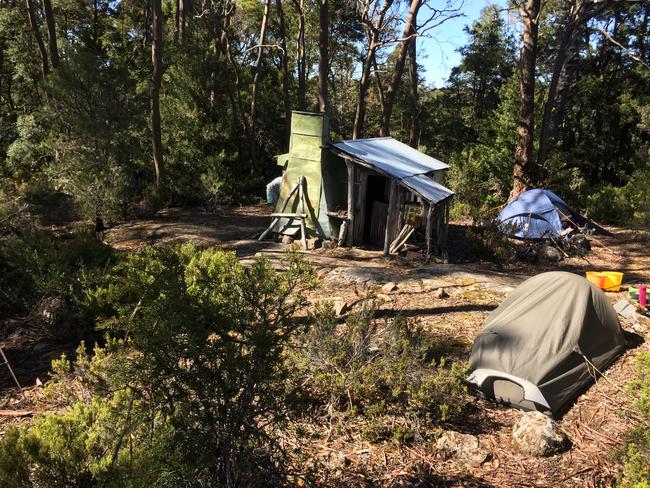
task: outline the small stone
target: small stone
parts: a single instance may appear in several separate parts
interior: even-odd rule
[[[336,241],[330,240],[323,240],[321,245],[322,249],[333,249],[337,247],[337,245]]]
[[[477,437],[469,434],[464,434],[453,431],[448,431],[438,438],[435,446],[438,452],[446,459],[453,458],[466,464],[477,467],[487,461],[490,457],[490,452],[481,445]]]
[[[514,426],[512,433],[513,440],[518,449],[522,454],[534,457],[547,457],[556,454],[565,450],[570,444],[568,438],[559,428],[558,424],[545,414],[535,411],[525,412]]]
[[[344,314],[349,310],[349,306],[348,303],[342,300],[336,300],[333,305],[335,314],[338,316],[340,316]]]
[[[447,298],[450,296],[449,295],[445,290],[444,288],[438,288],[434,294],[435,298],[442,299]]]
[[[541,258],[547,261],[559,261],[562,259],[562,255],[559,250],[552,246],[545,245],[540,248],[539,254]]]
[[[37,377],[35,381],[35,386],[40,387],[44,386],[43,385],[42,381]]]
[[[282,238],[282,243],[285,244],[291,244],[295,241],[294,240],[291,236],[286,235],[283,235]]]
[[[389,293],[397,289],[397,286],[395,282],[389,282],[385,284],[384,284],[381,289],[382,293]]]
[[[310,238],[312,239],[307,239],[307,249],[316,249],[321,248],[323,243],[322,239],[318,238]]]

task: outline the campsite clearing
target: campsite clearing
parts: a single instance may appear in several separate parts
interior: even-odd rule
[[[434,448],[437,432],[427,432],[425,437],[406,444],[393,440],[369,442],[359,433],[366,427],[361,419],[327,415],[305,421],[294,429],[295,436],[286,439],[286,446],[296,447],[296,456],[313,465],[319,482],[326,486],[593,486],[610,485],[616,476],[616,465],[611,453],[622,444],[622,437],[632,424],[625,390],[632,377],[638,352],[650,349],[637,335],[637,344],[625,352],[596,384],[581,396],[559,423],[574,445],[567,452],[548,459],[528,459],[516,453],[510,434],[520,412],[468,396],[460,420],[444,425],[444,429],[474,434],[492,457],[479,467],[469,467],[460,462],[436,457]],[[650,258],[647,254],[650,233],[608,227],[613,235],[592,240],[592,251],[584,258],[572,257],[556,263],[524,264],[517,262],[502,264],[472,260],[466,241],[467,226],[452,225],[450,231],[450,260],[461,264],[435,264],[402,257],[384,258],[381,251],[343,248],[315,250],[304,254],[317,270],[322,285],[308,296],[314,302],[326,299],[352,304],[367,292],[377,293],[383,302],[377,314],[380,320],[402,315],[417,321],[442,344],[447,358],[467,361],[473,340],[484,324],[487,314],[497,306],[513,288],[530,276],[553,268],[582,273],[586,270],[612,269],[625,271],[625,282],[650,282]],[[268,226],[270,209],[262,204],[210,212],[168,210],[151,218],[118,226],[106,233],[106,240],[119,250],[137,250],[149,245],[190,240],[205,246],[213,245],[235,250],[242,259],[249,260],[257,254],[266,256],[279,264],[286,246],[273,242],[260,242],[251,238]],[[23,361],[17,369],[21,381],[28,386],[24,399],[18,396],[5,371],[0,372],[2,391],[0,409],[39,412],[50,410],[41,387],[33,386],[37,374]],[[10,360],[26,353],[37,357],[43,346],[37,337],[22,341],[9,352]],[[31,421],[31,417],[0,416],[0,431],[4,432],[9,424]],[[2,339],[5,343],[17,331],[5,329]],[[613,303],[625,294],[607,293]],[[638,334],[647,334],[649,329],[644,323]],[[382,290],[382,286],[390,281],[395,285]],[[395,424],[406,420],[394,417]],[[621,322],[628,331],[630,323]]]

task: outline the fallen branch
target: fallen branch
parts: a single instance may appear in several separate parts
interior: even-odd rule
[[[33,415],[34,411],[18,410],[0,410],[0,416],[9,417],[25,417]]]

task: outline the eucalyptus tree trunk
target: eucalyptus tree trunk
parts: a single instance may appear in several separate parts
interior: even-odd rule
[[[51,0],[43,0],[43,4],[46,23],[48,34],[48,45],[51,64],[53,69],[57,68],[59,64],[59,59],[56,32],[55,21],[52,7]]]
[[[561,35],[560,45],[554,63],[553,71],[544,107],[539,139],[539,148],[537,160],[537,168],[542,169],[548,155],[550,143],[558,123],[561,119],[570,83],[574,72],[573,63],[578,53],[578,43],[582,32],[589,20],[600,13],[611,5],[611,1],[604,1],[596,5],[589,0],[573,0],[570,13]]]
[[[298,29],[297,38],[296,61],[298,84],[297,90],[298,108],[300,110],[306,110],[306,61],[305,38],[305,13],[304,0],[293,0],[293,4],[295,7],[298,14]]]
[[[390,135],[390,122],[396,97],[401,81],[403,73],[410,40],[416,35],[417,14],[422,4],[423,0],[411,0],[408,16],[406,20],[394,70],[392,75],[390,84],[386,90],[382,117],[382,121],[380,133],[381,137]]]
[[[518,122],[518,133],[519,139],[515,153],[515,160],[513,170],[513,185],[510,195],[510,200],[514,199],[522,193],[533,187],[535,174],[533,156],[534,116],[535,69],[537,50],[538,25],[541,0],[525,0],[524,15],[523,45],[520,54],[520,69],[521,73],[520,88],[520,98]]]
[[[155,181],[156,187],[160,185],[163,169],[163,158],[160,111],[160,92],[163,69],[162,63],[163,45],[163,24],[161,0],[152,0],[152,43],[151,47],[152,63],[151,103],[152,111],[152,135],[153,159],[155,174]]]
[[[255,66],[255,72],[251,88],[251,92],[250,119],[249,124],[250,128],[252,159],[252,165],[251,170],[253,171],[257,163],[257,113],[258,91],[259,81],[261,76],[262,64],[262,58],[266,36],[271,0],[265,0],[263,13],[260,30],[257,56]]]
[[[328,105],[328,84],[329,62],[329,21],[328,0],[319,0],[319,69],[318,92],[318,97],[320,112],[326,112]]]
[[[409,139],[409,145],[414,148],[418,147],[420,129],[419,126],[419,108],[418,85],[419,82],[417,68],[417,38],[413,37],[410,41],[409,46],[409,63],[408,67],[409,71],[410,87],[410,96],[409,100],[410,112]]]
[[[26,5],[31,28],[39,50],[41,61],[42,72],[44,79],[49,73],[49,66],[46,48],[38,26],[34,5],[33,0],[26,0]]]
[[[366,108],[366,97],[370,85],[371,75],[371,71],[375,62],[376,52],[379,46],[379,37],[383,27],[385,15],[392,4],[394,0],[386,0],[375,22],[365,16],[361,19],[367,25],[368,35],[368,49],[362,70],[359,85],[353,130],[353,139],[356,139],[364,135],[364,131]]]
[[[290,133],[291,104],[289,94],[289,74],[288,59],[287,44],[286,40],[287,36],[287,31],[283,7],[282,4],[282,0],[276,0],[276,5],[279,22],[280,36],[280,45],[282,52],[282,84],[283,100],[285,120],[285,139],[284,143],[288,149]]]

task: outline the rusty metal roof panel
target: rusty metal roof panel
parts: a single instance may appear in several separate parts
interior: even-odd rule
[[[382,137],[366,139],[349,140],[332,144],[335,148],[348,154],[400,179],[410,176],[448,169],[448,165],[390,137]]]

